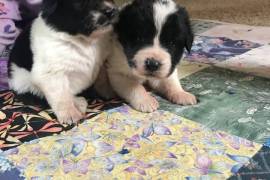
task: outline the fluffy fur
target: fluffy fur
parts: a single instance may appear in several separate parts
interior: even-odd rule
[[[185,105],[193,105],[197,103],[195,96],[183,90],[178,79],[178,73],[176,67],[183,55],[184,49],[190,51],[193,41],[193,34],[190,25],[188,14],[185,9],[179,6],[172,0],[134,0],[132,3],[128,4],[121,10],[118,21],[115,25],[114,30],[116,35],[114,39],[113,54],[108,61],[107,68],[109,76],[109,80],[115,92],[137,110],[144,112],[151,112],[156,110],[159,106],[157,100],[148,93],[143,85],[146,83],[155,91],[161,94],[173,103]]]
[[[30,92],[36,95],[45,97],[55,113],[60,122],[70,124],[75,123],[84,117],[87,106],[87,101],[82,97],[75,96],[93,84],[97,77],[101,66],[108,56],[110,51],[111,39],[112,22],[117,11],[112,0],[44,0],[41,14],[33,22],[19,37],[16,42],[10,57],[9,70],[9,82],[10,88],[21,94]]]

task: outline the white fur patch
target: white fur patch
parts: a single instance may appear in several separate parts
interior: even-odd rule
[[[110,2],[105,1],[104,4],[104,5],[108,7],[113,8],[115,7],[114,4],[113,4]]]
[[[154,12],[154,21],[157,29],[159,33],[158,34],[159,36],[161,29],[162,31],[162,27],[166,21],[168,16],[171,14],[175,13],[177,11],[177,7],[174,1],[170,0],[159,0],[155,2],[153,6]]]
[[[47,76],[53,76],[58,74],[62,74],[67,76],[71,82],[71,91],[75,94],[80,92],[91,85],[97,77],[100,67],[109,54],[110,40],[110,33],[106,32],[101,36],[97,38],[95,37],[82,38],[78,36],[72,36],[62,32],[57,32],[46,25],[42,19],[38,17],[33,24],[32,29],[31,43],[34,56],[34,63],[31,75],[37,81],[43,82],[42,76],[45,80]]]
[[[96,23],[97,23],[102,14],[99,12],[95,12],[91,13],[93,17],[93,21]]]
[[[11,64],[11,77],[9,80],[9,87],[14,90],[20,94],[30,92],[35,95],[42,97],[42,93],[40,92],[38,88],[35,87],[32,83],[31,73],[25,69],[23,68],[21,68],[14,64]]]
[[[153,13],[155,25],[157,29],[158,32],[155,38],[154,39],[154,46],[159,47],[160,47],[160,44],[159,39],[162,29],[163,26],[166,21],[168,16],[171,14],[175,13],[177,10],[177,6],[173,0],[159,0],[155,2],[153,6],[154,14]]]
[[[137,52],[134,58],[134,60],[136,64],[137,67],[135,72],[136,74],[136,70],[139,74],[140,75],[144,75],[148,73],[146,69],[145,71],[145,60],[149,58],[151,58],[155,59],[161,63],[162,65],[158,71],[153,73],[153,75],[157,78],[162,78],[166,77],[169,73],[171,66],[171,57],[169,53],[166,50],[156,46],[152,47],[144,48]]]

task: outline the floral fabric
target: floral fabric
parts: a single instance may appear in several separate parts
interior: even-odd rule
[[[190,55],[188,55],[187,59],[191,61],[196,61],[203,62],[211,64],[215,64],[229,59],[233,57],[238,56],[247,52],[255,48],[257,48],[261,46],[260,44],[247,41],[243,40],[233,40],[229,38],[225,37],[215,37],[201,36],[197,36],[196,38]]]
[[[227,69],[248,73],[253,75],[265,77],[270,79],[270,60],[269,62],[270,54],[270,27],[250,26],[247,25],[233,24],[221,22],[213,22],[205,20],[196,20],[192,22],[194,31],[197,36],[191,54],[187,56],[187,60],[194,62],[197,62],[209,64]]]
[[[1,91],[0,94],[0,149],[5,150],[16,147],[24,142],[27,142],[39,138],[54,135],[73,128],[73,126],[62,125],[57,122],[53,113],[49,108],[44,102],[40,102],[27,96],[19,98],[14,92],[10,91]],[[106,102],[99,99],[91,100],[90,99],[89,104],[87,118],[90,119],[99,114],[105,109],[109,109],[113,107],[119,106],[121,102],[113,100]]]
[[[20,171],[23,178],[30,179],[79,179],[83,178],[94,179],[193,179],[197,178],[210,179],[224,179],[229,178],[232,174],[237,172],[243,166],[249,163],[252,157],[262,146],[238,137],[229,135],[220,131],[215,131],[193,122],[165,111],[160,111],[150,114],[144,114],[133,110],[127,106],[123,106],[105,112],[88,121],[86,121],[80,126],[60,135],[36,140],[13,149],[2,153],[6,169]]]
[[[3,90],[7,89],[8,85],[7,78],[7,61],[5,59],[1,59],[0,57],[0,91]]]

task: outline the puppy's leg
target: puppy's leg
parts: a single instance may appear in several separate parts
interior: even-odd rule
[[[88,104],[87,100],[83,97],[76,97],[75,100],[75,104],[76,106],[80,111],[81,112],[84,114],[85,114],[87,110]]]
[[[108,76],[110,77],[109,78],[112,86],[115,91],[118,95],[124,99],[134,108],[139,111],[146,112],[152,112],[156,110],[159,106],[159,104],[157,100],[149,94],[141,83],[133,79],[131,79],[123,75],[119,74],[112,74]]]
[[[195,96],[192,94],[183,90],[183,89],[178,78],[178,73],[177,68],[172,75],[166,79],[153,81],[149,82],[150,86],[159,93],[160,93],[166,97],[167,99],[173,103],[177,104],[186,105],[193,105],[197,104],[197,100]]]
[[[41,90],[44,94],[49,104],[56,115],[58,119],[59,122],[63,124],[71,124],[76,123],[84,117],[84,114],[86,110],[87,104],[86,100],[81,98],[77,98],[73,95],[69,85],[70,83],[68,77],[64,75],[52,75],[48,76],[35,76],[34,82]]]
[[[109,80],[107,71],[105,67],[101,67],[99,74],[94,84],[94,87],[98,94],[102,97],[106,99],[111,99],[116,97],[116,95],[112,88],[110,83]]]

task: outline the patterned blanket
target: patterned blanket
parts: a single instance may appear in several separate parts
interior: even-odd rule
[[[191,179],[199,177],[210,177],[214,179],[225,179],[231,176],[232,173],[237,173],[241,167],[248,164],[252,157],[262,146],[241,138],[236,137],[220,131],[214,131],[203,126],[165,111],[160,111],[150,114],[139,113],[126,106],[123,106],[118,108],[109,110],[82,124],[80,126],[58,136],[50,137],[39,140],[36,140],[5,152],[2,161],[3,167],[12,172],[19,172],[27,179],[47,179],[61,177],[69,179],[79,179],[86,177],[89,179]]]
[[[199,105],[187,107],[176,106],[157,96],[161,106],[159,111],[150,114],[138,113],[118,100],[104,101],[96,97],[89,99],[88,117],[77,127],[60,125],[56,120],[52,112],[45,103],[29,97],[19,96],[7,89],[6,67],[8,50],[4,53],[7,57],[0,59],[0,92],[0,164],[0,179],[81,179],[86,177],[90,179],[215,179],[269,179],[270,175],[270,114],[270,81],[262,77],[270,77],[270,56],[269,52],[270,34],[270,27],[254,27],[216,22],[194,20],[193,25],[196,37],[192,53],[186,56],[186,60],[180,67],[180,78],[185,88],[195,94],[200,100]],[[226,70],[227,68],[248,73],[248,74]]]
[[[243,72],[255,75],[270,78],[270,27],[259,27],[226,23],[218,22],[195,20],[193,22],[194,26],[194,30],[197,35],[193,49],[192,54],[187,57],[189,61],[205,63],[220,67]]]

